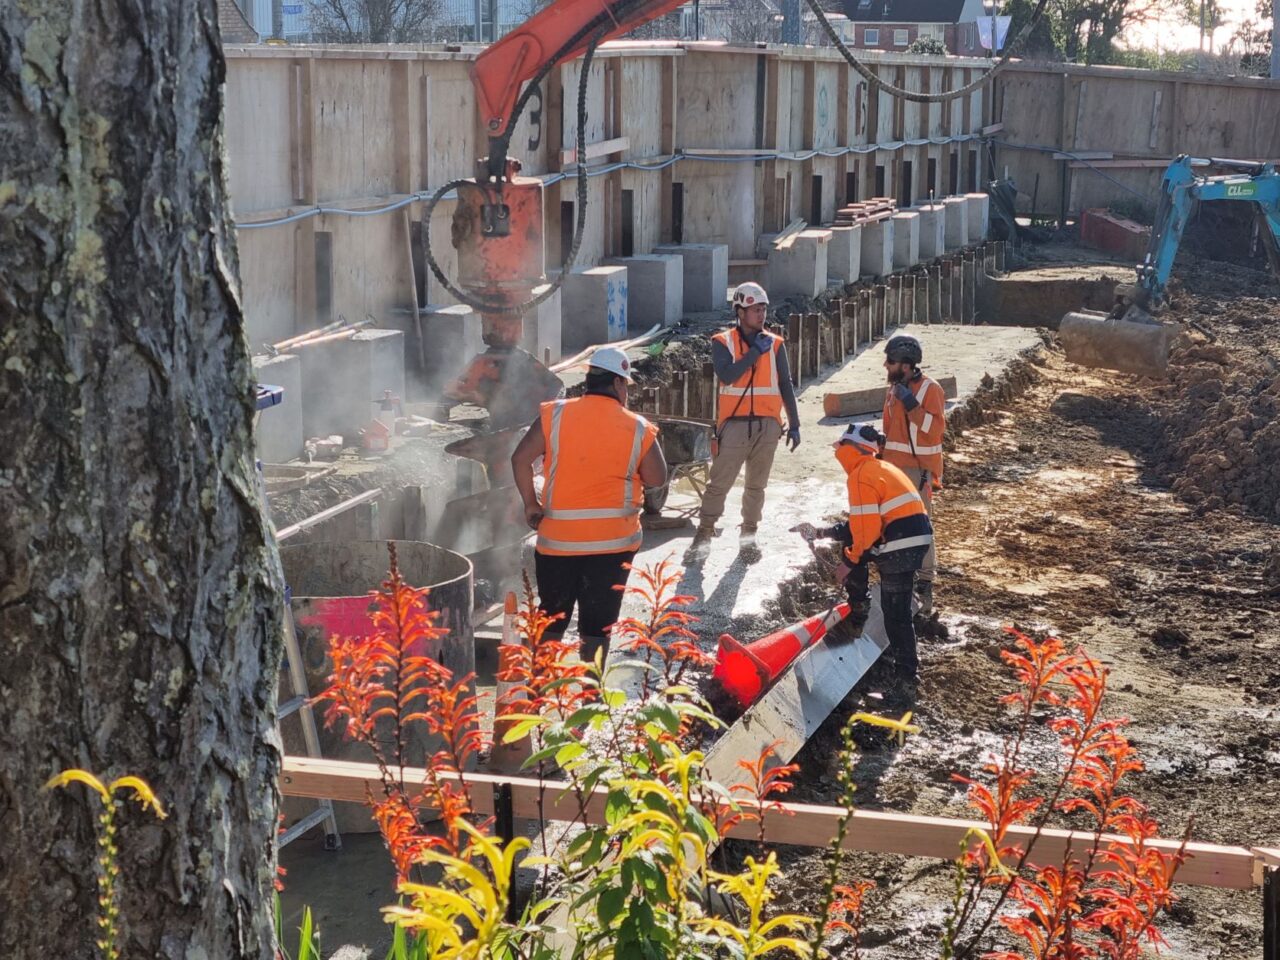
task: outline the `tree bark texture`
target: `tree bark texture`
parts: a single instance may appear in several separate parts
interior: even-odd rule
[[[128,802],[120,814],[122,957],[206,960],[271,957],[278,740],[273,730],[282,592],[278,560],[262,505],[253,461],[251,379],[226,194],[221,124],[223,63],[214,0],[14,0],[0,3],[0,671],[0,958],[87,958],[95,955],[94,823],[99,805],[81,786],[45,793],[40,786],[63,767],[87,768],[107,778],[132,773],[149,781],[170,815],[162,822]]]

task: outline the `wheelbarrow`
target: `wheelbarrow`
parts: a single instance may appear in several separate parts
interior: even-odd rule
[[[666,529],[691,525],[691,518],[700,510],[700,502],[709,481],[713,432],[713,426],[708,422],[672,417],[654,416],[648,418],[659,427],[659,442],[668,467],[667,482],[660,486],[645,488],[642,522],[647,529]],[[681,481],[686,481],[697,494],[698,501],[690,506],[673,509],[668,517],[663,515],[671,487]]]

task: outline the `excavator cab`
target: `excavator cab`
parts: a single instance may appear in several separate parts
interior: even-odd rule
[[[1254,203],[1260,231],[1273,272],[1280,278],[1280,176],[1271,164],[1219,159],[1198,159],[1183,155],[1171,162],[1162,179],[1162,190],[1146,258],[1137,267],[1136,283],[1117,286],[1115,307],[1108,313],[1085,311],[1067,313],[1061,322],[1058,333],[1069,361],[1085,366],[1159,378],[1165,377],[1172,344],[1182,329],[1181,324],[1162,322],[1156,318],[1165,305],[1166,287],[1184,229],[1199,200],[1239,200]],[[1235,171],[1225,176],[1200,177],[1193,171],[1196,166],[1211,166]]]

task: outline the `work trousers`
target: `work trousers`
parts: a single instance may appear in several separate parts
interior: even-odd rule
[[[745,463],[746,471],[742,501],[742,518],[744,525],[757,526],[763,514],[765,492],[777,447],[782,436],[782,426],[777,419],[740,418],[727,420],[720,431],[718,449],[712,460],[708,485],[702,499],[700,517],[701,525],[714,525],[723,514],[726,499]]]
[[[864,621],[870,604],[869,581],[869,563],[876,563],[880,576],[880,596],[890,654],[900,676],[915,678],[918,670],[917,647],[911,608],[915,576],[929,548],[921,546],[864,557],[863,561],[854,565],[844,583],[853,616],[861,615]]]
[[[932,516],[932,497],[933,493],[931,472],[915,468],[902,468],[904,472],[913,483],[923,499],[928,515]],[[920,581],[934,582],[936,576],[936,545],[931,544],[917,575]]]
[[[600,649],[607,658],[609,629],[618,619],[623,599],[623,590],[630,572],[628,565],[634,559],[635,551],[605,554],[553,555],[535,553],[535,571],[541,610],[550,616],[564,615],[549,626],[545,636],[558,640],[563,636],[576,606],[581,660],[591,662]]]

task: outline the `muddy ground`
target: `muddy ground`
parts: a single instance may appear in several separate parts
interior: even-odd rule
[[[1244,845],[1274,844],[1280,836],[1276,774],[1280,767],[1280,551],[1277,536],[1280,454],[1276,448],[1280,306],[1264,275],[1218,263],[1189,266],[1172,315],[1197,319],[1218,341],[1211,345],[1198,333],[1177,352],[1167,384],[1074,367],[1051,345],[1015,380],[1020,394],[988,405],[984,424],[972,424],[954,439],[935,521],[939,540],[938,629],[921,641],[922,681],[913,709],[923,732],[900,747],[873,733],[860,737],[864,752],[856,771],[860,805],[923,814],[971,816],[949,774],[976,772],[1009,726],[996,702],[1012,685],[998,654],[1008,642],[1005,625],[1054,634],[1084,646],[1111,669],[1110,711],[1132,719],[1130,732],[1148,767],[1132,781],[1133,793],[1150,806],[1167,836],[1177,836],[1194,819],[1194,839]],[[877,881],[863,955],[874,960],[936,956],[953,875],[945,863],[859,854],[848,859],[845,874]],[[1171,957],[1205,960],[1251,960],[1261,955],[1261,892],[1180,887],[1181,901],[1163,923]],[[878,696],[885,679],[873,673],[802,750],[794,800],[834,803],[840,725],[851,710],[904,706]],[[782,847],[791,882],[783,889],[782,907],[812,909],[821,853]],[[825,604],[825,588],[790,590],[800,607]],[[1037,746],[1049,763],[1053,740],[1044,734]]]

